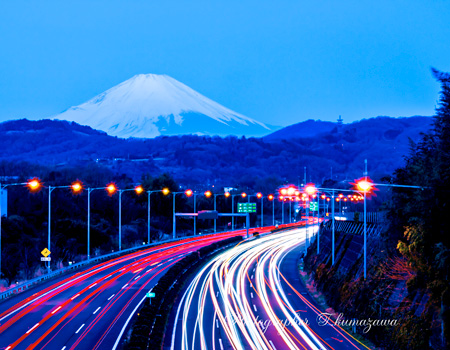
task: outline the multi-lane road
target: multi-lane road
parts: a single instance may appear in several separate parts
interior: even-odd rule
[[[171,342],[171,350],[207,350],[250,349],[254,350],[315,349],[369,349],[328,319],[328,315],[321,312],[310,297],[299,279],[298,258],[304,248],[306,233],[305,228],[298,228],[285,232],[273,234],[240,244],[216,257],[198,273],[186,290],[178,307]]]
[[[228,233],[197,237],[165,244],[126,255],[44,283],[39,286],[21,293],[0,303],[0,349],[10,350],[15,349],[54,349],[58,350],[81,349],[115,349],[123,335],[127,322],[135,311],[137,306],[166,270],[189,253],[217,241],[239,235],[245,235],[245,231],[235,231]]]

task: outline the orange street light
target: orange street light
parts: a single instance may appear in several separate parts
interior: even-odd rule
[[[262,198],[263,194],[262,196],[262,193],[258,192],[256,195],[256,196],[258,199]]]
[[[205,197],[209,198],[210,197],[212,196],[211,190],[210,192],[209,190],[204,193]]]
[[[242,197],[243,198],[244,198],[248,195],[244,192],[243,191],[241,195]]]
[[[136,194],[140,195],[140,194],[144,192],[144,189],[142,185],[137,185],[139,186],[136,186],[134,190],[135,190]]]
[[[316,186],[315,188],[314,184],[311,184],[305,187],[305,192],[309,195],[314,195],[317,191]]]
[[[164,195],[168,195],[170,192],[171,191],[167,188],[163,188],[162,191],[162,192]]]
[[[39,178],[34,178],[27,181],[26,186],[29,188],[30,192],[36,192],[40,190],[42,186],[42,184]]]
[[[280,194],[284,196],[285,195],[287,194],[287,189],[285,188],[281,188],[280,190]]]
[[[228,191],[224,193],[224,195],[227,199],[230,195],[230,191],[229,193]]]
[[[189,189],[185,191],[185,195],[188,197],[192,196],[193,195],[193,191],[190,189]]]
[[[369,181],[365,180],[361,180],[356,183],[358,189],[363,192],[367,192],[371,190],[373,186],[373,183]]]
[[[106,186],[106,190],[110,196],[114,195],[117,190],[117,188],[115,184],[116,183],[111,183]]]
[[[270,194],[269,193],[268,198],[271,202],[274,198],[274,195]]]
[[[73,182],[71,185],[72,192],[75,194],[79,194],[83,189],[83,185],[82,182],[77,180],[78,181]]]

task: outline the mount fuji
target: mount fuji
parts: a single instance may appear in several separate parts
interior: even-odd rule
[[[139,74],[100,94],[81,105],[72,107],[58,115],[51,117],[55,119],[71,121],[103,131],[110,135],[125,138],[150,138],[162,135],[172,135],[187,134],[210,135],[263,136],[279,128],[269,126],[231,110],[213,101],[180,82],[166,75],[146,74]]]

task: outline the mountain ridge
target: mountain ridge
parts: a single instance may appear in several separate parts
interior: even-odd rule
[[[82,125],[87,125],[105,132],[112,136],[142,138],[149,138],[164,135],[187,134],[200,134],[226,136],[231,135],[262,136],[272,131],[270,127],[265,124],[227,108],[199,93],[186,85],[167,75],[145,74],[139,74],[101,93],[80,105],[71,107],[50,119],[74,121]],[[197,130],[192,128],[193,123],[197,125]],[[184,125],[189,125],[184,131]],[[206,119],[210,123],[204,123]]]

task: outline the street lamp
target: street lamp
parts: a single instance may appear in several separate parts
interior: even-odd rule
[[[366,279],[367,269],[367,246],[366,248],[367,240],[366,233],[367,229],[366,214],[366,196],[367,192],[371,191],[373,186],[373,183],[367,180],[367,176],[364,180],[357,181],[356,184],[358,189],[363,192],[364,206],[364,279]]]
[[[234,198],[236,196],[242,196],[240,197],[244,198],[248,195],[244,192],[240,193],[242,194],[235,194],[231,195],[232,199],[232,214],[234,214]],[[232,230],[234,230],[234,215],[232,217]]]
[[[273,194],[269,194],[268,197],[269,201],[272,201],[273,210],[272,211],[272,218],[273,216],[272,220],[273,218],[272,222],[272,226],[275,226],[274,213],[274,205],[275,201],[274,200],[274,196]]]
[[[119,193],[119,251],[121,251],[121,244],[122,216],[122,209],[121,211],[122,204],[121,206],[122,194],[124,192],[131,191],[135,191],[136,194],[139,195],[144,192],[143,186],[139,185],[133,188],[121,190],[116,188],[115,184],[111,184],[109,185],[108,185],[107,189],[109,193],[114,194],[117,190]]]
[[[261,227],[265,226],[263,224],[263,198],[264,198],[262,194],[263,193],[258,192],[256,195],[257,198],[261,199]]]
[[[51,252],[51,194],[55,189],[64,188],[70,188],[74,194],[75,194],[79,193],[82,189],[82,187],[81,183],[77,181],[70,185],[62,186],[48,186],[48,245],[47,249]],[[48,272],[50,272],[50,268],[51,262],[47,260],[47,266]],[[35,186],[33,187],[37,186],[35,182],[34,184],[30,184],[30,187]]]
[[[176,198],[176,194],[183,194],[183,193],[188,197],[192,196],[193,195],[193,191],[190,189],[187,190],[183,192],[172,192],[173,196],[173,239],[176,239],[176,221],[175,208]],[[195,224],[195,220],[194,221],[194,226]],[[195,219],[195,217],[193,218]],[[195,197],[194,198],[195,200]]]
[[[87,260],[90,260],[90,214],[91,200],[90,195],[92,191],[97,190],[106,190],[110,196],[111,195],[114,194],[116,190],[114,185],[115,184],[111,183],[106,186],[107,187],[91,188],[87,188],[88,202],[87,223]],[[80,192],[82,188],[82,184],[80,183],[81,189],[80,187]]]
[[[218,210],[216,208],[216,197],[220,195],[224,195],[227,199],[230,195],[230,193],[228,192],[224,192],[223,194],[219,193],[215,193],[214,196],[214,211]],[[218,219],[214,219],[214,233],[216,233],[216,220]]]
[[[164,189],[160,190],[147,191],[148,197],[148,225],[147,229],[148,237],[147,243],[150,244],[151,242],[151,235],[150,231],[151,227],[150,223],[151,217],[151,204],[150,199],[151,193],[160,192],[161,192],[165,195],[168,195],[170,192],[171,191],[167,188],[162,188]]]
[[[1,268],[1,262],[2,264],[1,257],[1,244],[2,222],[2,199],[3,191],[6,187],[15,186],[19,186],[19,185],[28,187],[29,191],[33,193],[38,191],[41,189],[42,185],[41,181],[37,178],[33,178],[24,183],[2,184],[0,182],[0,279],[2,275]]]

